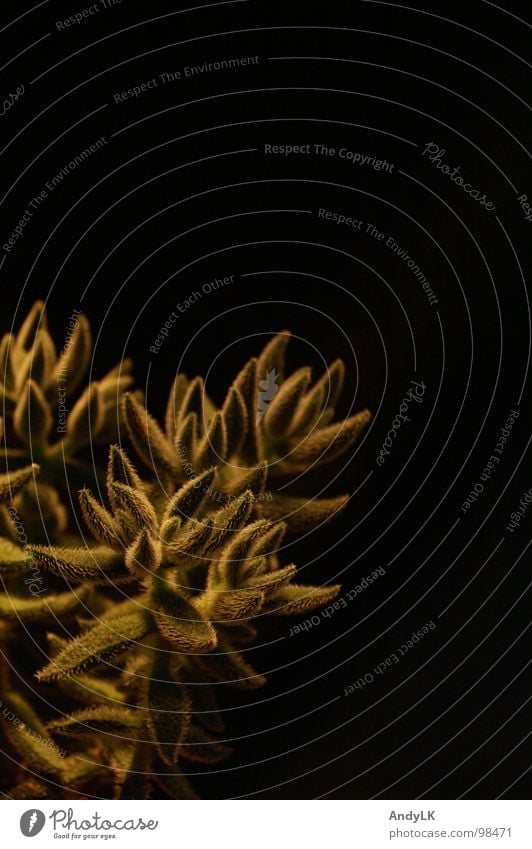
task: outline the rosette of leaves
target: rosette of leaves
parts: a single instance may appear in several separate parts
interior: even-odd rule
[[[151,793],[150,774],[160,790],[170,797],[184,798],[193,794],[179,768],[185,762],[214,763],[228,754],[228,748],[215,737],[224,729],[216,704],[216,687],[221,684],[245,690],[259,688],[266,679],[252,668],[242,650],[256,638],[256,622],[261,615],[302,615],[334,599],[340,586],[308,586],[295,583],[296,567],[292,564],[280,567],[276,554],[287,526],[251,516],[255,496],[250,488],[219,505],[211,495],[217,467],[207,468],[168,497],[157,486],[144,482],[122,448],[111,447],[106,485],[108,502],[106,507],[85,488],[80,494],[81,511],[96,543],[92,548],[31,547],[31,555],[43,570],[66,580],[69,584],[104,589],[121,596],[94,619],[83,620],[80,634],[69,641],[51,637],[49,663],[37,673],[39,681],[80,689],[88,702],[96,680],[106,686],[109,680],[120,695],[99,692],[98,700],[49,723],[48,732],[101,744],[102,738],[117,780],[117,795],[126,798],[144,798]]]
[[[340,358],[332,363],[317,381],[312,382],[311,369],[303,366],[286,377],[285,351],[290,335],[286,330],[272,339],[257,358],[250,359],[231,385],[220,409],[209,397],[201,376],[190,380],[183,374],[177,374],[169,396],[163,429],[135,396],[127,393],[123,397],[124,415],[132,444],[144,464],[155,472],[160,482],[170,493],[178,485],[215,465],[217,469],[213,484],[214,491],[236,498],[249,488],[255,496],[254,516],[285,521],[290,531],[301,534],[323,523],[344,506],[348,497],[312,498],[283,494],[278,486],[339,458],[353,446],[370,419],[370,412],[365,409],[335,423],[335,409],[344,384],[345,368]]]
[[[31,525],[34,532],[39,533],[37,516],[49,535],[63,531],[67,523],[67,514],[60,497],[60,489],[74,485],[77,490],[89,477],[91,467],[79,457],[88,446],[100,443],[107,445],[116,438],[118,399],[132,384],[131,360],[124,360],[98,381],[93,381],[82,390],[82,384],[90,363],[92,354],[92,340],[89,322],[82,313],[69,321],[68,334],[59,353],[48,330],[44,302],[36,301],[17,334],[6,333],[0,343],[0,402],[5,421],[4,443],[0,455],[5,469],[15,469],[36,461],[42,471],[35,485],[26,488],[17,501],[16,507]]]

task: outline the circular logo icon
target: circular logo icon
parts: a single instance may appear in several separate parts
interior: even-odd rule
[[[20,821],[20,828],[23,835],[27,837],[33,837],[40,833],[45,824],[46,818],[44,813],[37,809],[31,809],[22,814]]]

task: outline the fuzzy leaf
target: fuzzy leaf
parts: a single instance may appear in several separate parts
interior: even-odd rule
[[[287,459],[280,465],[296,470],[304,470],[313,464],[318,463],[328,462],[342,455],[356,440],[372,416],[368,410],[363,410],[350,418],[324,428],[315,429],[302,441],[294,441]]]
[[[6,393],[11,394],[15,389],[16,377],[14,359],[15,339],[12,334],[8,333],[2,337],[0,345],[0,385]]]
[[[268,609],[271,614],[279,616],[301,615],[327,604],[335,598],[341,589],[341,585],[334,585],[321,587],[291,584],[283,587],[271,597],[268,603]]]
[[[265,596],[261,589],[233,589],[225,591],[212,591],[208,594],[209,606],[209,617],[214,621],[236,620],[247,619],[257,614],[260,610],[264,601]]]
[[[241,528],[248,518],[250,514],[252,505],[252,500],[251,493],[247,491],[244,495],[232,501],[226,506],[211,515],[212,529],[211,539],[204,553],[210,553],[225,543],[226,539],[231,537],[235,531]]]
[[[0,476],[0,503],[11,501],[26,485],[29,481],[33,479],[39,471],[39,467],[36,463]]]
[[[287,526],[282,522],[277,522],[272,527],[269,522],[264,532],[254,541],[249,553],[249,557],[255,558],[257,557],[274,555],[278,553],[282,544],[286,532]]]
[[[229,458],[240,449],[245,434],[248,426],[248,416],[245,403],[239,390],[233,385],[229,390],[222,409],[222,415],[225,427],[227,442],[227,457]]]
[[[267,462],[264,461],[256,466],[239,473],[235,473],[232,469],[231,479],[231,483],[223,489],[230,496],[237,497],[243,494],[247,489],[251,492],[254,498],[260,497],[264,492],[267,479],[268,469]]]
[[[207,652],[216,646],[216,633],[210,622],[206,621],[192,604],[176,590],[160,578],[154,581],[152,592],[152,605],[156,624],[161,634],[183,653],[190,653]]]
[[[67,736],[76,737],[96,736],[97,738],[102,734],[109,734],[115,736],[126,737],[143,727],[143,721],[141,713],[124,706],[115,706],[102,705],[87,708],[59,718],[50,722],[48,726],[49,731]]]
[[[154,468],[158,472],[173,476],[179,473],[179,467],[173,454],[172,450],[158,424],[140,403],[135,396],[127,392],[123,397],[123,406],[125,419],[131,440],[139,456],[150,469]]]
[[[325,390],[322,384],[318,383],[301,399],[290,426],[286,431],[286,435],[290,436],[295,435],[306,435],[312,427],[317,425],[323,409],[326,397]]]
[[[78,593],[70,592],[46,595],[41,598],[32,595],[20,596],[0,592],[0,619],[15,622],[30,622],[62,619],[74,612],[82,605],[87,596],[87,588],[81,588]]]
[[[80,491],[78,498],[84,519],[91,532],[97,541],[108,547],[115,548],[120,543],[119,532],[116,524],[113,518],[98,502],[92,495],[89,489],[85,488]]]
[[[105,662],[116,655],[124,651],[131,643],[141,640],[153,627],[149,617],[143,611],[124,615],[95,626],[73,640],[45,667],[36,675],[40,681],[49,681],[63,677],[83,673],[97,665]]]
[[[86,582],[97,585],[110,583],[114,584],[132,580],[131,574],[125,566],[123,555],[103,546],[92,548],[68,548],[37,546],[31,546],[28,550],[37,563],[46,570],[71,582],[79,583]]]
[[[223,587],[229,588],[238,586],[242,575],[249,564],[248,557],[250,549],[256,540],[264,534],[269,528],[269,523],[262,518],[235,532],[221,554],[212,571],[213,581],[210,582],[210,587],[218,583]]]
[[[180,487],[170,501],[165,512],[164,518],[179,517],[184,525],[201,507],[206,499],[213,482],[216,470],[215,468],[210,468],[200,474]]]
[[[348,500],[348,496],[340,496],[333,498],[314,499],[310,500],[299,497],[284,496],[276,494],[272,500],[257,503],[256,507],[257,513],[272,522],[284,521],[291,533],[302,534],[319,526],[330,519],[344,507]]]
[[[316,384],[316,387],[322,387],[324,391],[324,406],[329,407],[335,407],[342,390],[345,378],[345,365],[341,359],[336,359]]]
[[[178,800],[196,800],[199,798],[194,792],[185,776],[179,772],[170,774],[158,772],[155,778],[159,786],[171,799]],[[176,765],[173,769],[177,770]]]
[[[83,393],[72,409],[67,419],[66,428],[66,439],[68,450],[76,450],[88,444],[96,438],[103,423],[103,404],[98,383],[92,382]]]
[[[70,337],[68,345],[62,350],[55,367],[51,387],[64,381],[67,395],[71,395],[81,382],[90,363],[92,350],[92,337],[89,323],[85,315],[80,314],[77,319],[77,324]]]
[[[143,529],[139,533],[137,537],[128,549],[125,556],[125,565],[132,574],[142,577],[146,577],[146,572],[151,572],[159,567],[161,560],[161,545],[158,539],[153,536],[147,529]]]
[[[225,460],[227,449],[227,439],[224,421],[221,413],[217,412],[208,427],[207,431],[197,447],[195,455],[195,465],[198,471],[201,472]]]
[[[177,763],[180,743],[187,737],[190,726],[190,716],[191,702],[186,690],[183,686],[177,683],[151,678],[147,687],[148,727],[152,738],[163,761],[170,765]]]
[[[291,423],[301,399],[307,388],[311,377],[310,368],[305,367],[298,370],[285,381],[269,405],[262,419],[262,423],[268,434],[275,438],[283,437],[290,429]]]
[[[5,573],[10,573],[19,572],[24,565],[27,564],[29,559],[27,553],[19,546],[7,539],[0,538],[0,572]]]
[[[246,409],[247,425],[243,442],[239,450],[239,455],[249,465],[256,465],[259,460],[259,439],[257,429],[258,401],[257,390],[257,360],[252,358],[241,371],[234,382],[234,388],[240,393]]]
[[[245,584],[248,587],[252,587],[261,590],[263,594],[267,597],[276,592],[282,587],[289,583],[295,577],[297,570],[296,566],[292,564],[283,568],[264,575],[253,576],[246,579]]]
[[[138,490],[142,490],[143,486],[142,482],[135,468],[129,459],[125,451],[116,445],[111,445],[109,453],[109,459],[107,473],[107,479],[108,493],[112,504],[113,498],[112,483],[120,483]]]
[[[264,348],[258,359],[257,372],[257,380],[264,380],[268,372],[274,370],[278,374],[281,381],[283,381],[285,365],[285,355],[286,349],[291,337],[290,330],[284,330],[271,339]]]
[[[189,383],[187,377],[183,374],[178,374],[175,379],[169,395],[165,416],[165,426],[166,434],[169,440],[172,442],[176,432],[177,426],[181,418],[180,413],[183,401],[186,394]]]
[[[136,489],[121,483],[111,483],[111,487],[115,503],[130,516],[136,528],[140,530],[144,528],[155,530],[157,523],[157,518],[154,509],[146,496],[140,489]]]
[[[40,445],[45,443],[52,427],[53,421],[49,406],[40,388],[33,380],[29,380],[22,390],[14,412],[13,421],[13,427],[19,439],[27,445]]]
[[[32,307],[25,319],[17,335],[16,341],[19,348],[26,351],[30,350],[34,343],[37,332],[39,328],[47,329],[47,323],[46,318],[45,305],[42,300],[37,300]]]
[[[218,652],[200,655],[195,660],[196,665],[207,675],[210,680],[223,683],[233,688],[243,690],[254,690],[264,685],[266,678],[256,673],[239,652],[235,651],[227,641],[219,639]]]

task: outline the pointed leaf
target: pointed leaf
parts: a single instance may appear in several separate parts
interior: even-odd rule
[[[229,390],[222,409],[222,415],[225,426],[227,442],[227,457],[230,458],[234,453],[239,451],[248,427],[248,416],[245,403],[239,390],[233,385]]]
[[[232,753],[232,749],[219,741],[215,738],[204,728],[198,725],[193,724],[190,729],[187,741],[179,747],[179,756],[187,760],[204,764],[214,764],[226,759]]]
[[[177,762],[180,744],[187,737],[190,726],[190,716],[191,702],[186,690],[182,685],[177,683],[151,678],[148,683],[147,694],[147,705],[149,709],[147,713],[148,728],[162,760],[167,764],[171,765]]]
[[[265,677],[256,673],[240,653],[235,651],[227,641],[220,639],[217,652],[197,656],[194,662],[211,680],[219,682],[236,689],[245,690],[253,690],[263,686],[266,681]]]
[[[278,616],[301,615],[330,603],[339,593],[342,585],[334,585],[322,587],[292,584],[282,588],[272,596],[267,604],[267,608],[271,614]]]
[[[90,629],[72,641],[45,667],[36,675],[40,681],[49,681],[63,677],[83,673],[121,653],[133,643],[142,639],[153,628],[150,619],[144,612],[137,612],[128,614],[98,625]]]
[[[123,555],[103,546],[92,548],[68,548],[37,546],[30,546],[28,550],[38,564],[48,571],[71,582],[87,582],[95,585],[131,581],[132,577],[125,565]]]
[[[97,541],[108,547],[115,548],[120,544],[120,540],[118,528],[111,514],[102,507],[92,495],[89,489],[85,488],[80,491],[78,498],[84,519],[91,532]]]
[[[87,588],[82,588],[76,593],[72,592],[44,595],[40,598],[36,595],[22,596],[4,593],[0,593],[0,619],[15,622],[31,622],[63,619],[74,612],[82,606],[87,596]]]
[[[12,471],[6,474],[0,474],[0,503],[10,501],[24,488],[27,483],[35,477],[38,472],[40,467],[36,464],[16,470]]]
[[[19,439],[27,445],[40,445],[46,442],[53,424],[52,413],[41,389],[33,380],[29,380],[22,390],[14,412],[13,421],[13,427]]]
[[[179,468],[171,447],[156,421],[139,402],[135,396],[127,392],[123,397],[123,405],[125,419],[131,440],[139,456],[150,469],[154,468],[158,472],[173,476],[179,473]]]
[[[372,416],[368,410],[363,410],[350,418],[324,428],[316,429],[305,439],[299,442],[295,441],[292,446],[288,456],[284,463],[287,467],[303,470],[316,463],[328,462],[340,456],[347,451],[356,440]]]
[[[98,738],[103,734],[109,734],[115,736],[126,737],[143,727],[144,721],[141,713],[124,706],[115,706],[103,705],[90,707],[53,720],[48,725],[49,731],[67,736],[76,737],[96,736]]]
[[[284,436],[289,430],[298,405],[310,382],[311,372],[310,368],[305,367],[298,370],[285,381],[269,404],[262,418],[262,423],[268,434],[278,438]]]
[[[216,634],[212,625],[202,617],[198,610],[182,595],[161,578],[154,580],[152,592],[152,602],[155,621],[160,633],[177,648],[184,653],[196,653],[209,651],[216,646]]]
[[[299,497],[284,496],[276,494],[272,500],[257,503],[256,509],[259,514],[272,522],[280,521],[286,523],[290,533],[302,534],[315,528],[329,520],[345,507],[349,496],[341,496],[334,498],[327,498],[310,500]]]
[[[81,382],[89,366],[92,352],[92,337],[89,322],[85,315],[81,314],[77,317],[75,326],[59,356],[54,371],[51,386],[62,385],[67,395],[71,395]]]
[[[201,472],[224,461],[226,457],[227,447],[227,438],[222,414],[217,411],[208,427],[207,431],[197,447],[195,455],[195,466],[198,472]]]

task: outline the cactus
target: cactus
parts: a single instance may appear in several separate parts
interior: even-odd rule
[[[339,360],[313,385],[307,367],[284,378],[287,333],[274,337],[257,359],[250,360],[231,385],[220,409],[207,396],[203,380],[179,375],[172,386],[163,429],[122,381],[118,368],[84,392],[67,419],[65,438],[50,442],[51,388],[56,370],[40,303],[15,339],[2,349],[11,367],[24,368],[25,377],[5,379],[6,410],[9,416],[7,457],[21,467],[0,478],[0,572],[5,592],[0,595],[0,634],[8,661],[0,670],[5,705],[17,721],[0,721],[0,728],[16,763],[10,795],[20,798],[57,798],[62,786],[67,798],[93,795],[118,798],[196,798],[185,774],[187,764],[214,764],[231,754],[221,738],[224,728],[216,696],[220,685],[251,692],[265,683],[265,677],[248,663],[245,650],[254,641],[263,616],[304,615],[337,597],[339,585],[307,586],[297,582],[297,566],[280,562],[279,553],[286,533],[299,534],[334,516],[346,498],[305,498],[280,494],[287,479],[339,457],[349,449],[370,417],[366,410],[334,425],[334,409],[345,375]],[[89,533],[74,543],[63,531],[67,521],[53,523],[55,545],[20,537],[18,509],[5,507],[8,500],[28,506],[21,498],[29,486],[62,508],[55,457],[84,471],[76,453],[100,433],[109,436],[117,399],[123,392],[122,413],[133,449],[144,469],[142,473],[122,446],[111,444],[105,477],[106,503],[84,485],[78,493],[79,508]],[[36,648],[27,660],[17,658],[20,628],[34,634]],[[46,592],[28,593],[27,580],[36,570],[46,577]],[[42,361],[37,377],[30,376],[22,350]],[[32,431],[34,398],[38,398],[39,432]],[[88,356],[84,321],[78,348]],[[28,457],[38,459],[39,466],[21,462]],[[13,436],[23,445],[12,449]],[[26,402],[28,417],[19,412]]]

